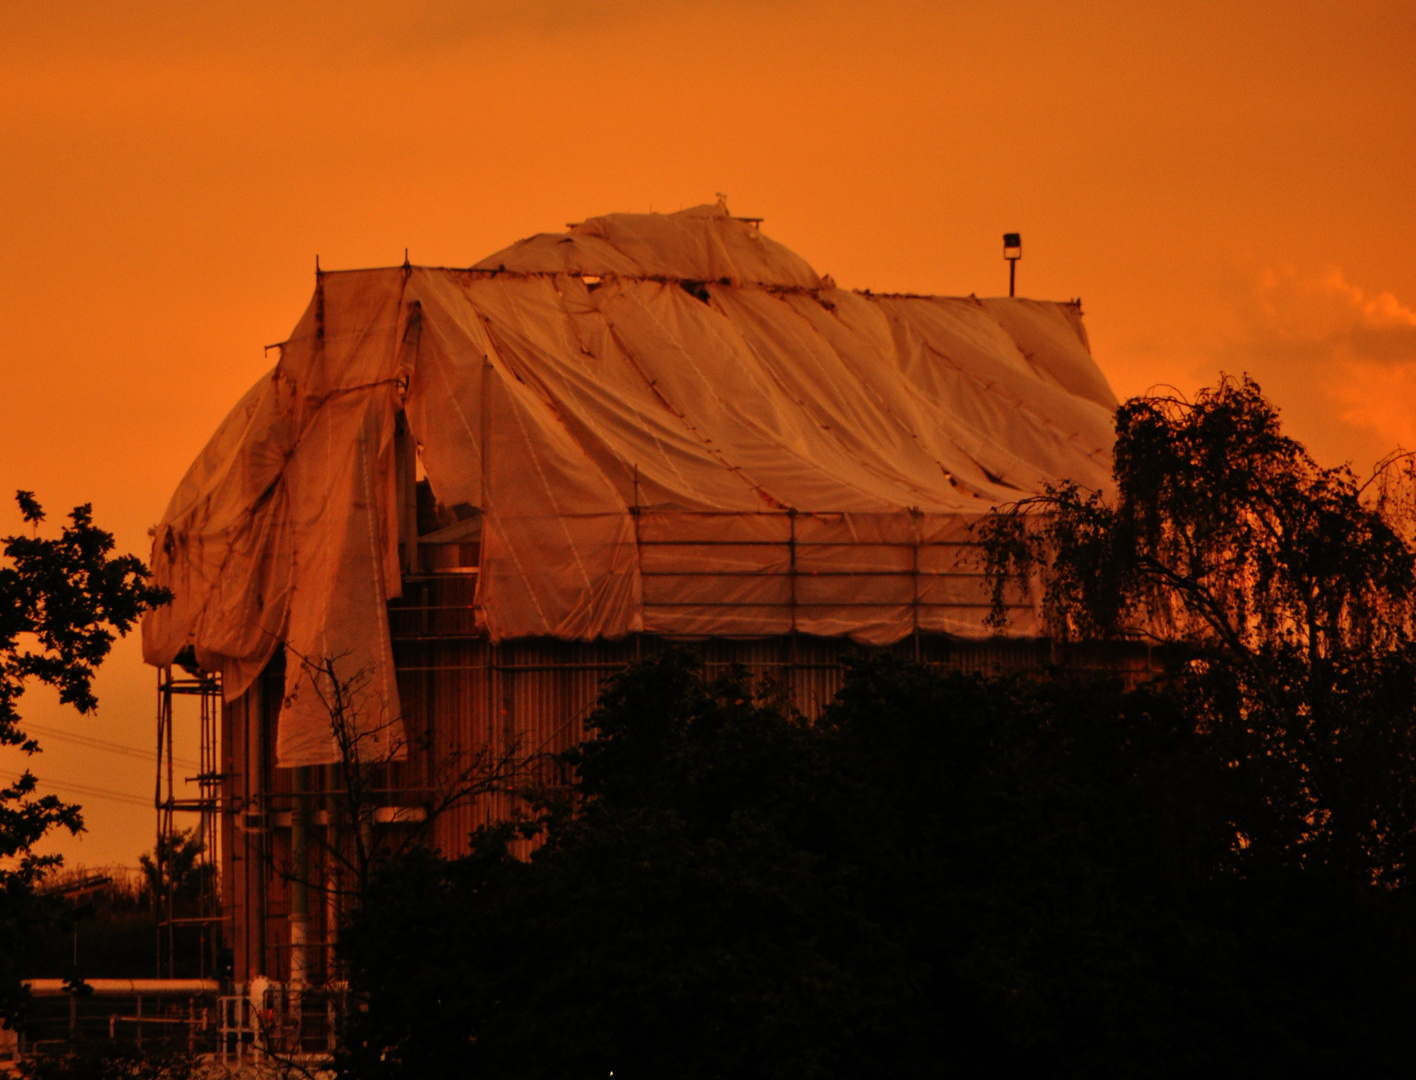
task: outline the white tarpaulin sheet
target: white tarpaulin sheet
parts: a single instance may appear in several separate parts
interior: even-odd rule
[[[385,602],[401,594],[400,522],[408,495],[395,450],[401,414],[438,505],[460,508],[478,537],[476,619],[493,640],[542,635],[583,641],[644,631],[674,635],[835,634],[884,645],[918,630],[980,636],[988,603],[967,552],[968,525],[984,512],[1062,478],[1099,488],[1109,481],[1114,397],[1091,357],[1077,304],[875,295],[845,291],[720,206],[666,215],[611,215],[522,242],[464,271],[409,267],[321,274],[313,300],[272,370],[238,404],[183,479],[154,535],[153,573],[177,598],[144,620],[145,659],[163,666],[190,645],[203,669],[223,671],[228,698],[243,692],[281,644],[287,649],[287,682],[276,751],[281,765],[337,761],[329,714],[336,703],[374,746],[397,742],[398,705]]]

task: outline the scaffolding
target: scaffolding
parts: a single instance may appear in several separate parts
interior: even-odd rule
[[[221,680],[219,674],[168,667],[158,669],[157,760],[155,799],[157,814],[157,840],[154,855],[157,891],[154,900],[157,925],[155,949],[157,978],[174,978],[181,974],[203,978],[220,974],[218,962],[222,918],[218,882],[219,867],[220,751]],[[178,777],[173,735],[177,726],[195,707],[201,736],[197,775]],[[188,867],[181,845],[184,834],[193,835],[199,846]],[[176,827],[180,814],[185,825],[195,818],[194,833]],[[190,783],[198,785],[196,798],[187,794]]]

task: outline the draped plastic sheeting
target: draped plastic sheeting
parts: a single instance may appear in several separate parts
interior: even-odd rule
[[[280,644],[287,648],[287,684],[276,750],[281,765],[337,761],[332,712],[370,749],[398,752],[398,705],[385,602],[401,594],[400,525],[408,494],[395,451],[401,412],[438,503],[460,509],[480,538],[476,622],[494,641],[533,636],[589,641],[643,631],[673,635],[770,635],[798,631],[886,644],[917,630],[981,637],[987,605],[967,529],[985,511],[1065,478],[1096,488],[1108,483],[1114,398],[1090,355],[1076,304],[876,295],[841,291],[796,256],[718,206],[665,215],[612,215],[521,242],[465,271],[409,267],[325,274],[274,370],[241,400],[183,479],[154,537],[153,573],[177,598],[144,621],[145,658],[163,666],[190,645],[203,669],[223,671],[228,698],[243,692]]]

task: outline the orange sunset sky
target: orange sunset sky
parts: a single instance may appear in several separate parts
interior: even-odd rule
[[[223,415],[272,362],[261,347],[286,337],[310,297],[316,253],[327,269],[413,262],[464,266],[522,237],[607,211],[671,211],[726,195],[735,214],[765,217],[764,229],[845,287],[977,295],[1007,292],[1000,234],[1021,230],[1020,295],[1082,300],[1095,357],[1122,398],[1163,382],[1190,392],[1224,372],[1252,372],[1321,461],[1364,469],[1395,444],[1416,445],[1416,3],[977,3],[540,0],[64,2],[0,1],[0,492],[32,488],[55,518],[86,501],[124,549],[140,553],[180,476]],[[48,844],[77,864],[131,863],[152,844],[151,762],[41,734],[45,752],[29,762],[46,787],[84,803],[90,832]],[[100,712],[82,719],[37,689],[25,697],[26,716],[45,728],[146,748],[154,741],[154,678],[131,639],[119,645],[99,680]],[[19,529],[18,511],[0,506],[0,533]],[[3,751],[6,779],[23,764]]]

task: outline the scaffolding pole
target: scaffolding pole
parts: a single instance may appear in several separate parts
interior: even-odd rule
[[[221,916],[218,883],[219,854],[220,738],[221,683],[219,674],[200,672],[192,675],[168,666],[158,670],[156,810],[157,834],[154,854],[156,885],[154,900],[157,928],[155,948],[156,977],[177,978],[179,953],[195,943],[195,955],[180,966],[196,968],[188,973],[204,979],[215,972]],[[199,768],[196,777],[178,776],[174,750],[176,726],[189,720],[193,704],[199,729]],[[179,815],[201,845],[183,881],[176,878],[179,835],[189,830],[177,828]],[[187,783],[197,784],[196,797],[187,795]],[[189,895],[176,895],[185,887]]]

